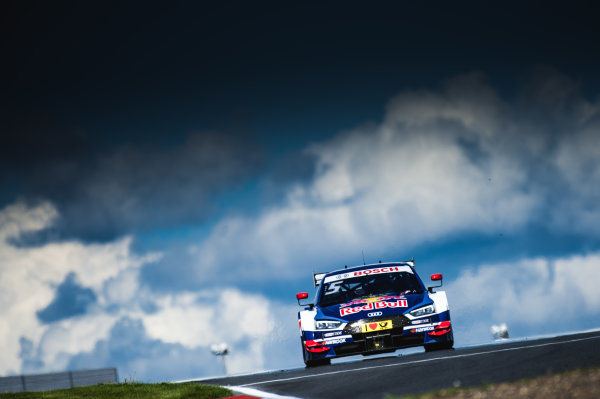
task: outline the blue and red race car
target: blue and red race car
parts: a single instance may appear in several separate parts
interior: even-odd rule
[[[425,287],[415,270],[414,260],[405,262],[383,263],[359,266],[313,275],[317,289],[315,303],[305,303],[309,293],[297,293],[298,304],[306,308],[298,313],[301,336],[303,358],[307,367],[330,363],[331,358],[360,354],[365,355],[389,352],[408,347],[424,346],[427,351],[452,348],[454,343],[448,303],[445,292],[433,290],[441,286],[442,274],[433,274],[430,279],[441,283],[434,287]]]

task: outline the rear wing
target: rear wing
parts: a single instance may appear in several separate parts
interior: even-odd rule
[[[314,283],[315,287],[318,287],[320,284],[323,278],[327,273],[327,272],[325,273],[313,273]]]
[[[314,284],[316,288],[320,285],[323,278],[328,272],[324,272],[326,273],[313,273]],[[415,261],[414,256],[412,259],[407,261],[402,262],[400,263],[405,263],[407,264],[414,269],[415,269]],[[381,263],[381,262],[382,261],[378,262]]]

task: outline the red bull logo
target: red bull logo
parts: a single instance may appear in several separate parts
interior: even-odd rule
[[[384,301],[380,302],[374,302],[368,303],[362,306],[358,306],[350,308],[344,307],[340,308],[340,316],[355,314],[364,311],[368,311],[377,309],[392,308],[404,308],[408,307],[408,301],[405,299],[399,299],[394,302],[388,302]]]
[[[353,301],[352,302],[340,305],[341,308],[345,307],[352,306],[359,304],[375,303],[377,302],[393,300],[400,299],[405,299],[405,297],[403,296],[381,296],[383,297],[378,297],[366,298]]]

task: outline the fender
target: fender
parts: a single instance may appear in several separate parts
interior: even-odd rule
[[[436,313],[442,313],[449,310],[449,306],[445,291],[438,291],[434,293],[430,293],[429,296],[433,301],[435,305]]]
[[[304,310],[299,312],[298,311],[298,315],[300,324],[300,335],[304,331],[315,331],[315,324],[316,310]]]

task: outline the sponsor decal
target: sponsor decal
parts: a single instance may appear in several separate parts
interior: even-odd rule
[[[427,319],[418,320],[414,320],[413,319],[412,324],[418,325],[416,324],[425,324],[430,322],[430,320],[428,317]]]
[[[329,339],[324,341],[323,344],[326,345],[333,345],[346,343],[346,338],[335,338],[333,339]]]
[[[339,274],[332,276],[327,277],[323,283],[327,283],[332,281],[351,278],[368,275],[385,273],[406,272],[413,274],[412,268],[409,266],[390,266],[388,267],[382,267],[374,268],[347,273]]]
[[[402,270],[397,266],[393,267],[386,267],[369,269],[357,271],[353,272],[352,275],[354,277],[373,274],[387,273],[394,272],[398,272]]]
[[[363,311],[367,311],[380,309],[387,308],[404,308],[408,307],[408,301],[405,299],[399,299],[394,302],[384,302],[368,303],[364,305],[350,308],[340,308],[340,316],[344,316],[358,313]]]
[[[422,327],[416,328],[411,330],[412,333],[418,333],[432,331],[434,330],[434,328],[433,326],[430,326],[426,327]]]
[[[387,320],[385,321],[378,322],[372,323],[368,323],[361,326],[361,329],[363,333],[391,329],[392,327],[392,322],[391,320]]]
[[[335,276],[335,279],[339,280],[344,279],[349,277],[351,276],[347,273],[343,274],[340,274]]]
[[[405,296],[382,296],[378,297],[374,297],[357,300],[344,304],[340,305],[340,308],[357,305],[357,304],[361,304],[372,303],[390,300],[401,299],[406,299]]]
[[[335,332],[325,333],[324,332],[323,337],[328,338],[326,337],[331,337],[341,335],[343,334],[343,331],[337,331]]]
[[[367,314],[368,317],[373,317],[382,316],[383,312],[379,311],[380,312],[372,312]]]

